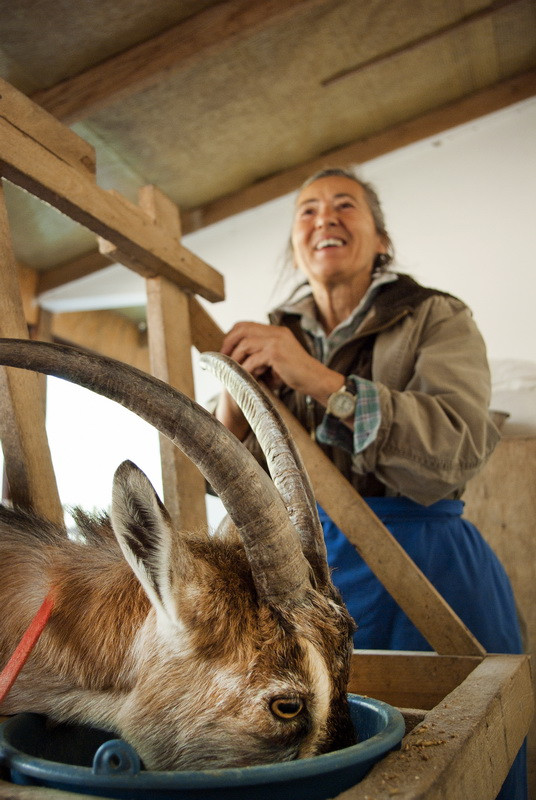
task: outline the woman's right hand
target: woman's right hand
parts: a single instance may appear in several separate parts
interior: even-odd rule
[[[329,396],[344,384],[344,376],[330,369],[306,351],[288,328],[252,322],[239,322],[234,325],[225,337],[220,351],[237,361],[244,369],[255,377],[261,378],[272,391],[284,385],[311,397],[326,407]],[[215,416],[242,441],[248,432],[249,426],[237,404],[226,391],[220,397]]]
[[[273,391],[284,385],[305,395],[309,395],[325,406],[329,395],[341,387],[344,382],[344,377],[324,365],[304,348],[289,329],[283,326],[268,325],[254,322],[239,322],[233,326],[224,339],[221,352],[231,357],[256,378],[261,378]]]

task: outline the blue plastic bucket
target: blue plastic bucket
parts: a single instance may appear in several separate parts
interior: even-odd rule
[[[7,779],[17,784],[44,786],[63,790],[127,800],[158,800],[166,798],[181,800],[271,800],[322,800],[333,797],[360,781],[377,761],[399,746],[405,730],[404,719],[398,710],[381,701],[349,694],[351,718],[360,738],[359,743],[341,750],[307,759],[249,767],[194,771],[160,772],[143,770],[136,752],[124,741],[111,738],[108,732],[76,725],[51,725],[44,716],[33,714],[18,714],[0,725],[0,766],[4,768]]]

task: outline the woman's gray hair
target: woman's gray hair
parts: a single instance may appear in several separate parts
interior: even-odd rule
[[[317,180],[326,177],[344,177],[354,181],[363,189],[368,206],[372,215],[377,233],[381,236],[386,248],[386,253],[378,254],[374,266],[374,272],[385,272],[394,259],[394,249],[392,241],[387,231],[383,212],[377,191],[372,184],[359,178],[354,170],[350,168],[338,168],[334,167],[321,169],[311,176],[301,185],[299,192]],[[292,242],[289,241],[287,260],[291,261],[293,257]]]

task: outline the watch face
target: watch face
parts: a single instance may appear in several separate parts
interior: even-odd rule
[[[337,417],[343,419],[352,415],[354,412],[356,404],[356,397],[348,392],[341,392],[335,394],[330,397],[328,405],[328,412]]]

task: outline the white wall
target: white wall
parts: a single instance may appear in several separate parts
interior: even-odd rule
[[[375,184],[383,203],[388,226],[397,251],[399,267],[425,284],[450,291],[469,303],[487,342],[491,360],[514,359],[536,362],[536,270],[535,190],[536,184],[536,97],[490,116],[361,165],[361,175]],[[103,400],[96,430],[89,430],[84,442],[75,441],[75,431],[93,424],[95,413],[81,391],[57,386],[50,390],[49,423],[55,465],[63,502],[103,507],[108,504],[111,475],[122,458],[131,458],[146,470],[156,485],[160,486],[156,436],[126,412],[115,413]],[[267,311],[282,296],[283,288],[274,292],[290,228],[293,196],[286,196],[185,237],[184,244],[225,275],[227,300],[208,308],[224,330],[240,319],[264,320]],[[47,306],[54,309],[120,306],[122,297],[143,302],[143,281],[122,267],[114,267],[97,278],[93,276],[47,296]],[[197,397],[203,402],[218,387],[195,367]]]
[[[536,227],[535,220],[536,160],[536,98],[361,165],[360,174],[376,186],[383,204],[388,227],[396,249],[398,266],[424,283],[457,294],[470,305],[487,342],[491,358],[514,357],[536,359],[536,315],[532,309],[536,293]],[[293,195],[287,196],[186,237],[184,244],[225,274],[227,301],[210,307],[211,312],[225,328],[241,318],[262,319],[267,309],[274,304],[273,287],[290,228]]]

